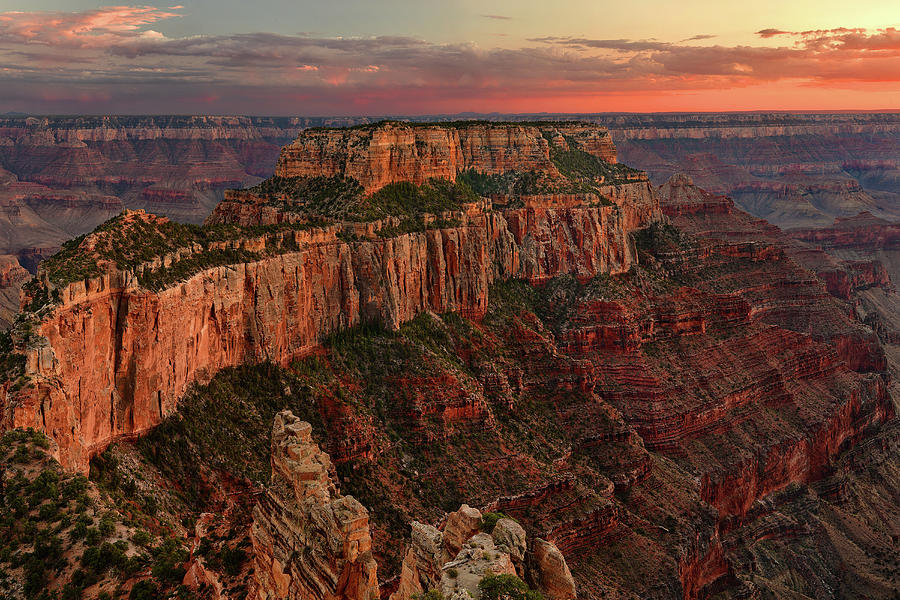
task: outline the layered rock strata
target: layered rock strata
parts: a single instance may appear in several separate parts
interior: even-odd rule
[[[272,433],[272,480],[266,491],[254,509],[251,536],[255,565],[254,575],[256,587],[255,598],[262,600],[376,600],[379,596],[375,562],[372,556],[367,510],[351,496],[340,496],[332,479],[330,458],[312,441],[310,424],[301,421],[288,410],[276,415]]]
[[[274,174],[283,177],[310,176],[341,176],[356,179],[369,194],[390,183],[408,181],[421,184],[432,178],[455,180],[458,173],[470,169],[492,174],[515,170],[541,172],[558,176],[559,172],[549,157],[550,144],[567,150],[572,143],[579,149],[612,163],[616,162],[615,147],[607,130],[596,126],[582,124],[500,125],[485,123],[464,123],[458,126],[389,123],[381,125],[337,130],[333,129],[307,130],[282,151]]]
[[[474,318],[485,313],[490,283],[507,278],[522,278],[539,283],[565,273],[586,281],[600,273],[625,273],[636,260],[629,233],[659,218],[658,204],[647,182],[631,184],[607,206],[593,206],[587,201],[544,206],[537,202],[523,208],[495,211],[486,200],[440,216],[452,226],[389,237],[378,234],[394,222],[349,223],[285,232],[241,241],[237,247],[256,252],[271,246],[290,247],[259,260],[206,269],[155,293],[141,286],[135,272],[112,269],[100,277],[73,283],[59,290],[60,303],[40,317],[26,347],[27,373],[34,385],[6,393],[3,409],[5,427],[36,427],[59,441],[62,465],[85,471],[90,457],[116,437],[144,432],[174,410],[177,400],[192,382],[206,380],[223,367],[265,360],[284,364],[315,347],[330,331],[376,320],[393,329],[424,311],[455,312]],[[139,267],[143,273],[175,265],[193,252],[188,248]],[[534,140],[546,155],[547,142],[540,134]],[[584,132],[585,145],[593,149],[590,135]]]

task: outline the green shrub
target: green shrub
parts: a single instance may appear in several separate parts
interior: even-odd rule
[[[481,591],[481,600],[543,600],[540,592],[530,589],[526,583],[515,575],[507,574],[502,574],[498,575],[487,575],[480,581],[478,586]]]
[[[481,530],[490,534],[493,530],[500,519],[509,518],[504,513],[498,512],[489,512],[482,515]]]
[[[132,538],[132,542],[137,545],[145,547],[149,545],[152,540],[152,535],[148,531],[144,530],[138,530],[133,534]]]
[[[239,574],[243,565],[247,559],[247,555],[245,551],[239,548],[233,548],[227,547],[221,551],[221,560],[223,567],[227,574],[234,576]]]
[[[129,595],[129,600],[157,600],[162,597],[156,584],[149,580],[143,580],[136,583],[132,588]]]
[[[96,546],[102,541],[102,536],[98,528],[93,527],[89,527],[86,532],[85,543],[90,546]]]
[[[115,526],[116,520],[114,514],[108,513],[102,517],[98,527],[100,535],[104,538],[111,536],[115,531]]]
[[[182,565],[187,559],[189,554],[181,545],[179,541],[173,538],[169,538],[153,550],[154,559],[152,567],[152,574],[158,581],[169,583],[176,583],[181,581],[186,571]]]

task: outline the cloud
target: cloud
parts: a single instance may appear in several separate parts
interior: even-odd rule
[[[769,38],[782,35],[790,35],[791,32],[783,30],[772,28],[768,28],[756,32],[756,36],[757,35],[764,38]]]
[[[491,14],[481,14],[480,16],[484,18],[496,20],[512,20],[512,17],[503,15]]]
[[[474,105],[506,109],[515,101],[551,102],[559,98],[597,98],[623,94],[703,93],[787,82],[796,87],[852,87],[900,84],[900,33],[892,27],[873,31],[845,28],[791,32],[771,28],[756,33],[765,39],[784,35],[785,43],[778,46],[699,44],[716,36],[701,33],[681,41],[552,37],[532,38],[519,47],[483,47],[473,43],[436,43],[410,36],[342,37],[257,33],[169,38],[158,32],[159,22],[178,17],[180,8],[118,7],[76,12],[30,12],[0,13],[0,110],[24,109],[51,112],[78,110],[124,112],[232,111],[294,113],[426,112],[450,106],[466,111]]]
[[[115,6],[80,12],[34,12],[12,11],[0,13],[0,41],[5,42],[79,48],[104,47],[132,38],[160,39],[161,33],[146,28],[156,22],[180,16],[177,12],[171,12],[182,7],[173,7],[167,10],[147,6],[141,7]]]
[[[670,48],[673,44],[651,40],[609,39],[597,39],[547,36],[549,37],[531,38],[526,41],[587,49],[598,49],[613,50],[625,52],[632,52],[650,50],[660,50]]]

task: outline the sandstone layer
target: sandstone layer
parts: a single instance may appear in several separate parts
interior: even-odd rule
[[[611,163],[616,163],[616,152],[608,131],[600,127],[588,125],[500,125],[484,123],[462,123],[458,125],[423,125],[403,123],[366,126],[344,130],[307,130],[281,153],[275,172],[277,176],[288,177],[325,175],[350,177],[360,182],[368,194],[392,182],[409,181],[421,184],[432,178],[454,180],[459,172],[472,169],[491,174],[515,170],[559,174],[549,157],[550,144],[568,148],[569,139],[579,148]]]
[[[256,598],[260,600],[376,600],[379,596],[376,566],[372,553],[367,510],[351,496],[340,496],[331,478],[329,457],[311,440],[311,426],[285,410],[276,417],[272,433],[272,480],[266,492],[254,509],[251,531],[255,565]]]
[[[40,316],[25,350],[31,386],[5,395],[4,416],[7,427],[30,426],[46,432],[61,444],[60,460],[65,466],[86,470],[89,458],[116,437],[144,432],[174,410],[178,399],[192,382],[205,380],[226,366],[265,360],[283,364],[311,350],[331,331],[373,321],[395,328],[424,311],[455,312],[473,318],[485,313],[490,284],[500,279],[521,278],[538,283],[566,273],[585,281],[601,273],[625,273],[635,261],[630,233],[659,217],[658,205],[648,182],[619,185],[606,206],[594,206],[587,197],[570,196],[560,203],[540,198],[519,209],[492,210],[489,201],[464,207],[463,211],[442,215],[453,226],[387,237],[376,234],[392,223],[344,224],[295,231],[242,242],[243,247],[255,251],[273,244],[295,248],[259,260],[206,269],[155,293],[143,288],[136,273],[112,268],[100,277],[72,283],[57,291],[61,301],[47,314]],[[140,269],[157,269],[192,253],[186,249]],[[572,133],[592,150],[595,136],[580,128]],[[537,133],[531,139],[547,158],[547,141]]]

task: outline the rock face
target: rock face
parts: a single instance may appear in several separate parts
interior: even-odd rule
[[[36,384],[7,397],[3,406],[6,426],[36,427],[60,442],[60,460],[66,467],[86,470],[90,457],[119,435],[144,432],[174,410],[176,402],[190,383],[207,379],[223,367],[264,360],[285,364],[316,346],[328,332],[375,320],[393,329],[424,311],[457,312],[470,318],[485,314],[491,282],[520,277],[539,284],[563,273],[585,280],[602,273],[623,273],[635,262],[630,233],[659,217],[658,204],[648,182],[624,183],[607,206],[590,206],[588,198],[569,197],[557,204],[553,197],[533,199],[524,208],[493,210],[488,199],[447,215],[455,226],[387,237],[377,235],[378,229],[391,223],[342,224],[291,232],[294,250],[256,261],[208,269],[157,293],[142,288],[133,272],[112,271],[96,279],[73,283],[60,291],[61,303],[37,325],[35,339],[26,350],[28,372]],[[538,134],[535,139],[546,154],[546,141]],[[346,241],[349,232],[356,241]]]
[[[499,518],[490,534],[482,532],[482,512],[464,504],[459,510],[448,515],[442,530],[417,522],[412,523],[412,538],[403,562],[397,588],[389,600],[409,600],[431,590],[438,590],[448,599],[464,600],[480,598],[478,585],[486,574],[503,574],[516,575],[535,584],[547,600],[573,600],[576,596],[575,584],[562,553],[551,543],[538,538],[534,540],[529,551],[524,529],[513,519]]]
[[[22,285],[31,277],[27,270],[21,266],[16,257],[11,255],[0,255],[0,331],[8,329],[14,320],[16,314],[19,310]]]
[[[501,125],[482,123],[448,126],[397,123],[340,130],[330,129],[305,131],[280,154],[275,174],[284,177],[326,175],[352,177],[362,184],[367,193],[372,193],[392,182],[409,181],[420,184],[432,178],[454,180],[459,172],[469,169],[491,174],[515,170],[541,172],[559,175],[549,156],[550,143],[568,149],[569,139],[580,149],[612,163],[616,163],[616,152],[608,131],[599,127],[587,125]]]
[[[574,581],[562,553],[551,543],[538,538],[534,544],[533,555],[534,569],[538,584],[545,598],[549,600],[573,600],[577,594]]]
[[[6,168],[0,174],[0,252],[41,259],[53,254],[65,240],[87,232],[126,208],[146,210],[190,222],[200,223],[222,197],[224,189],[250,183],[269,175],[281,146],[292,140],[303,127],[331,123],[324,119],[233,117],[196,117],[149,116],[145,117],[94,117],[0,118],[0,163]]]
[[[661,184],[677,171],[689,174],[699,186],[715,194],[728,194],[740,208],[783,228],[829,227],[835,217],[846,218],[865,210],[892,220],[900,219],[900,168],[900,119],[894,114],[787,114],[757,113],[740,115],[711,113],[700,115],[632,115],[596,120],[609,127],[624,162],[647,171],[655,183]]]
[[[287,410],[276,416],[272,434],[272,480],[265,494],[254,509],[251,533],[255,565],[256,598],[260,600],[376,600],[380,595],[372,552],[367,510],[351,496],[340,496],[330,476],[331,460],[311,439],[311,424],[301,421]]]

